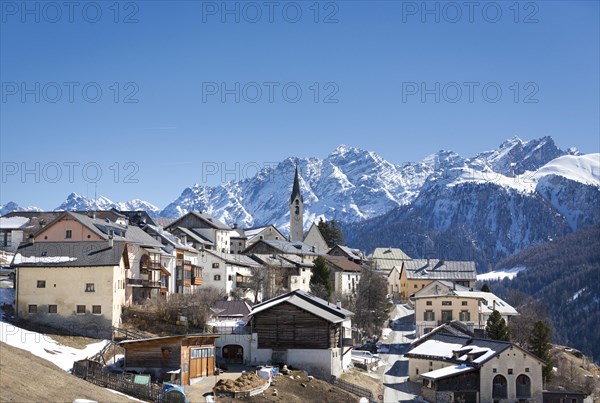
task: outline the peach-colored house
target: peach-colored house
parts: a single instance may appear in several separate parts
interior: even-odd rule
[[[119,218],[115,221],[97,218],[94,213],[84,214],[73,212],[64,212],[33,235],[33,242],[59,242],[66,243],[111,241],[116,242],[126,242],[128,246],[127,251],[131,270],[127,271],[126,288],[126,304],[130,304],[167,295],[169,291],[168,282],[163,278],[173,275],[162,262],[163,249],[161,243],[138,227],[133,225],[128,225],[127,220],[123,218]]]

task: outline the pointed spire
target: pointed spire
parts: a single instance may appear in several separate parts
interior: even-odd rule
[[[295,175],[294,180],[292,192],[290,200],[290,204],[291,203],[297,198],[295,197],[299,197],[300,201],[303,202],[302,193],[301,195],[299,180],[298,166],[296,165]]]

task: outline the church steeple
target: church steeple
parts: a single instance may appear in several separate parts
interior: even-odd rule
[[[289,234],[290,241],[295,242],[297,241],[302,242],[304,239],[303,212],[303,198],[300,189],[298,166],[296,166],[295,174],[291,197],[290,198],[290,236]]]
[[[300,190],[298,167],[296,164],[295,174],[292,192],[290,200],[290,204],[291,203],[298,197],[301,202],[303,202],[303,199]]]

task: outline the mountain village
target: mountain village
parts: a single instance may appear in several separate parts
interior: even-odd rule
[[[196,401],[190,391],[199,384],[206,389],[201,401],[277,395],[278,379],[298,369],[307,382],[325,381],[365,401],[494,402],[582,402],[586,395],[576,391],[546,389],[545,370],[549,363],[523,346],[497,335],[519,312],[487,289],[478,290],[476,264],[472,261],[449,261],[439,258],[413,259],[398,248],[378,247],[368,256],[362,251],[332,241],[330,234],[321,233],[329,224],[315,221],[305,232],[304,203],[297,167],[289,200],[289,236],[273,225],[241,229],[200,211],[192,211],[176,219],[154,218],[143,211],[104,210],[49,212],[11,212],[0,218],[0,240],[7,267],[2,273],[14,277],[14,297],[2,301],[12,308],[14,320],[54,328],[76,335],[109,340],[101,350],[72,364],[72,374],[145,400]],[[126,326],[124,316],[145,316],[184,296],[208,295],[207,290],[219,295],[210,301],[202,329],[149,336]],[[345,374],[358,368],[366,373],[377,372],[378,367],[386,368],[377,392],[342,380]],[[259,376],[253,388],[234,387],[216,378],[234,368],[243,368],[242,378],[255,371]],[[174,325],[185,330],[192,318],[186,316],[191,308],[182,304],[175,314]],[[123,350],[121,361],[104,359],[113,348]],[[351,311],[347,301],[362,301],[361,313]],[[386,307],[374,309],[366,301],[382,299]],[[121,381],[101,381],[107,372]],[[367,282],[378,285],[368,289]]]

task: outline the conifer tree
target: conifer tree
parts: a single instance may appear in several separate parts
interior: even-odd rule
[[[547,382],[551,380],[553,374],[552,371],[552,364],[550,354],[551,347],[550,340],[550,336],[551,332],[549,327],[546,322],[540,320],[535,323],[529,340],[528,346],[530,352],[546,362],[543,372],[544,381]]]
[[[310,282],[310,288],[312,293],[318,297],[329,300],[332,291],[332,287],[330,274],[330,270],[327,265],[326,261],[321,255],[315,259],[311,277]]]
[[[494,310],[490,316],[487,321],[485,330],[487,337],[494,340],[505,341],[509,341],[509,330],[507,326],[505,321],[497,310]]]

